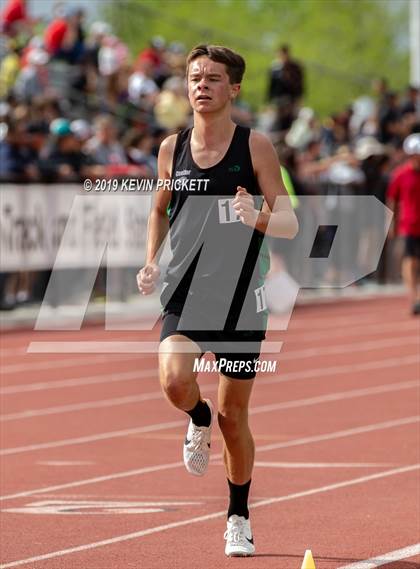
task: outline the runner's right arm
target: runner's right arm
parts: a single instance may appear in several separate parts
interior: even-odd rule
[[[171,196],[171,192],[163,189],[155,194],[151,212],[149,217],[148,226],[147,249],[145,266],[137,273],[137,283],[140,292],[145,295],[152,293],[155,289],[156,283],[160,274],[160,270],[158,265],[160,254],[160,249],[169,230],[169,221],[167,210]],[[176,135],[171,135],[162,142],[159,152],[158,159],[158,179],[170,179],[171,175],[172,161],[176,139]]]

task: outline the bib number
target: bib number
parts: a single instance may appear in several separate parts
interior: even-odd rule
[[[239,217],[234,209],[232,205],[232,199],[219,199],[218,202],[219,221],[221,224],[232,223],[240,221]]]
[[[267,309],[267,303],[266,298],[265,289],[264,285],[260,287],[254,290],[254,291],[256,298],[257,309],[256,312],[258,313],[263,311]]]

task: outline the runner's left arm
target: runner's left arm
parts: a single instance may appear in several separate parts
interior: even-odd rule
[[[298,229],[298,222],[289,197],[282,180],[279,161],[275,149],[267,137],[262,134],[251,130],[250,141],[250,147],[253,166],[258,183],[268,208],[264,207],[261,211],[255,209],[253,198],[246,189],[238,186],[233,205],[243,223],[271,236],[291,239],[296,236]]]

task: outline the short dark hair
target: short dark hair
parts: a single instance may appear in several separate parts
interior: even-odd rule
[[[187,73],[191,62],[199,57],[204,56],[208,57],[212,61],[225,64],[227,73],[231,84],[241,83],[245,70],[246,65],[243,57],[229,48],[223,46],[203,44],[199,44],[191,50],[187,57]]]

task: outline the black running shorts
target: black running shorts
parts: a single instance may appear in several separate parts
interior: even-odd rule
[[[405,238],[405,242],[404,257],[412,257],[420,259],[420,236],[407,235]]]
[[[261,331],[224,331],[178,330],[178,324],[180,319],[180,315],[174,312],[163,312],[160,342],[172,335],[182,335],[196,343],[201,349],[200,359],[206,351],[213,352],[218,366],[218,370],[225,376],[235,379],[253,379],[256,375],[254,368],[255,362],[259,359],[261,347],[262,336]],[[229,352],[229,345],[246,349],[247,344],[250,344],[250,351],[245,352],[239,351]],[[214,349],[217,343],[217,350]]]

